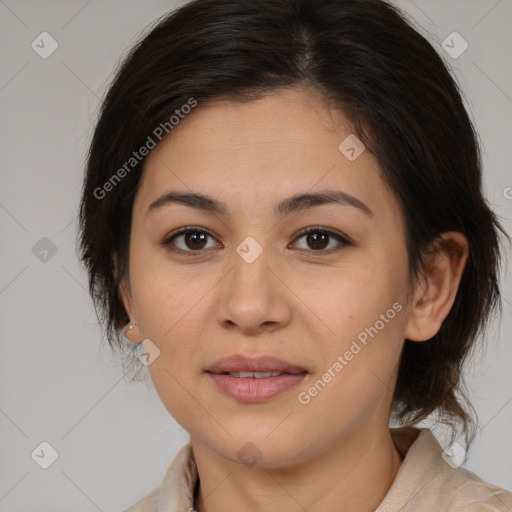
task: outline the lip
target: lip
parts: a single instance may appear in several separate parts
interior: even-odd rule
[[[259,372],[278,371],[290,374],[297,374],[306,372],[305,368],[286,362],[278,358],[271,356],[262,356],[251,358],[241,355],[236,355],[218,360],[214,364],[207,368],[206,372],[216,374],[247,371],[252,372]]]
[[[251,403],[260,403],[268,400],[282,392],[286,391],[298,385],[308,373],[304,368],[286,362],[280,359],[270,356],[265,356],[250,358],[240,355],[236,355],[219,360],[205,371],[220,391],[237,401]],[[259,378],[245,378],[233,377],[228,373],[245,372],[272,372],[282,372],[282,375]]]

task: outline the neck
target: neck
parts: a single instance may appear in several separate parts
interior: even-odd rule
[[[223,458],[206,445],[191,439],[200,480],[199,489],[194,507],[197,512],[219,512],[227,510],[248,510],[259,512],[277,508],[284,510],[307,510],[311,512],[330,510],[341,512],[373,512],[382,501],[392,485],[402,461],[401,456],[394,445],[388,427],[378,431],[366,429],[359,429],[351,435],[342,438],[332,446],[314,457],[295,464],[274,468],[247,467]]]

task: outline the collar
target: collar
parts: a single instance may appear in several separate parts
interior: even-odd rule
[[[498,512],[508,510],[512,511],[512,493],[501,488],[484,482],[474,474],[463,468],[452,467],[443,457],[443,449],[430,430],[425,428],[401,427],[389,429],[392,439],[403,460],[392,486],[375,512],[429,512],[433,510],[444,512],[456,510],[475,511],[489,510]],[[161,487],[150,497],[157,506],[151,505],[151,510],[155,512],[194,512],[194,497],[199,481],[199,475],[190,441],[180,449],[165,475]]]
[[[199,481],[197,467],[190,441],[180,449],[165,474],[159,494],[157,512],[186,511],[194,508],[194,494]],[[417,474],[413,481],[409,478],[404,478],[410,476],[409,470],[414,461],[410,461],[414,452],[422,452],[423,456],[427,456],[429,460],[422,459],[424,464],[429,466],[439,464],[439,454],[442,450],[437,441],[428,429],[418,429],[410,427],[402,427],[400,428],[390,428],[392,439],[403,459],[402,463],[394,483],[390,490],[400,491],[405,487],[413,485],[414,489],[422,476]],[[381,512],[380,507],[376,512]],[[414,444],[414,450],[410,451]]]

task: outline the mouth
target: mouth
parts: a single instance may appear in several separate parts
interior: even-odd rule
[[[277,376],[268,374],[300,374],[308,371],[304,368],[299,366],[282,360],[272,356],[263,356],[252,358],[241,355],[236,355],[218,360],[214,364],[207,368],[206,372],[214,374],[228,374],[234,377],[243,378],[265,378]]]
[[[308,371],[301,367],[270,356],[253,358],[237,355],[217,361],[205,371],[220,391],[227,396],[240,402],[259,403],[269,400],[275,396],[296,386],[308,375]]]
[[[277,377],[281,375],[296,375],[304,372],[291,373],[289,372],[274,371],[258,372],[242,371],[239,372],[228,372],[218,373],[210,372],[219,375],[229,375],[235,378],[246,379],[250,378],[261,379],[273,377]]]

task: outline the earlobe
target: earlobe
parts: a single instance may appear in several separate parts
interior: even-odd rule
[[[140,333],[136,323],[130,323],[124,330],[124,335],[130,342],[135,343],[139,343],[143,340],[140,339]]]
[[[140,343],[140,330],[138,326],[133,304],[130,284],[127,277],[123,276],[120,281],[118,290],[121,301],[130,319],[129,324],[124,328],[123,333],[126,339],[134,343]],[[114,270],[117,274],[117,260],[114,254],[113,259]]]
[[[140,343],[140,331],[137,325],[134,315],[132,305],[131,295],[127,288],[129,288],[126,284],[124,278],[119,285],[119,294],[130,319],[130,323],[124,328],[124,334],[125,338],[134,343]]]
[[[429,252],[424,254],[425,271],[420,280],[415,292],[404,337],[412,341],[425,341],[431,339],[439,330],[443,322],[448,315],[454,303],[468,256],[468,243],[466,237],[460,232],[447,232],[440,235],[433,243]]]

